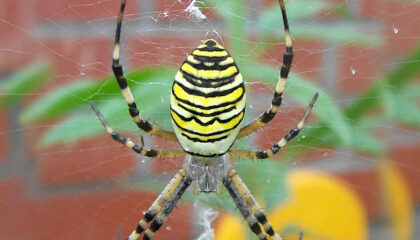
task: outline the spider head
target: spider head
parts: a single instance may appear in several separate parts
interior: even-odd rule
[[[209,47],[213,47],[217,45],[218,45],[217,41],[213,39],[210,39],[206,40],[202,43]]]
[[[227,163],[226,154],[220,157],[204,159],[202,158],[196,158],[190,155],[187,156],[187,168],[188,174],[193,180],[198,189],[198,192],[210,193],[211,192],[216,192],[220,181],[227,175]]]
[[[222,45],[219,44],[216,40],[212,39],[207,39],[203,41],[202,41],[201,45],[197,47],[200,48],[207,48],[211,50],[214,49],[224,49]]]

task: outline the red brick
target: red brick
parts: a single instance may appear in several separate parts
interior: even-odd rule
[[[108,38],[94,37],[80,37],[76,38],[59,38],[44,40],[37,42],[38,52],[41,56],[50,60],[53,64],[53,68],[55,72],[54,83],[55,87],[62,82],[66,82],[69,80],[79,80],[82,78],[92,78],[100,76],[105,76],[111,74],[112,42],[112,40]]]
[[[290,130],[292,128],[296,125],[301,117],[304,110],[300,108],[296,107],[288,107],[282,106],[274,119],[269,122],[265,127],[258,131],[257,136],[257,140],[256,138],[257,143],[255,147],[257,149],[261,148],[266,149],[270,148],[273,144],[277,142],[287,134]],[[287,151],[287,146],[286,149],[278,153],[276,159],[281,155],[283,151]],[[297,141],[302,136],[298,136],[292,141]],[[269,107],[269,103],[267,103],[267,108]],[[261,111],[261,115],[262,114],[265,110]]]
[[[265,1],[261,1],[261,6],[265,8],[271,7],[271,6],[275,4],[278,5],[279,5],[279,4],[278,0],[263,0]],[[288,5],[287,1],[284,1],[286,5],[286,9],[287,7],[287,3]]]
[[[109,18],[115,18],[115,22],[119,12],[121,0],[108,0],[104,1],[90,0],[77,0],[57,1],[39,0],[35,2],[35,12],[39,21],[43,21],[47,22],[54,21],[63,21],[65,20],[85,22],[93,20]],[[124,14],[128,15],[137,14],[139,11],[138,1],[127,1],[126,8]]]
[[[370,220],[371,219],[376,219],[382,215],[382,211],[381,207],[382,201],[380,192],[381,190],[380,174],[377,168],[374,165],[373,167],[364,169],[347,171],[342,173],[337,174],[337,178],[338,177],[347,182],[349,187],[353,188],[359,195],[364,205]]]
[[[142,36],[134,36],[129,38],[126,51],[127,53],[127,60],[131,68],[132,67],[148,67],[166,65],[179,67],[185,59],[192,51],[195,48],[201,43],[202,37],[198,36],[193,36],[195,37],[173,34],[169,34],[167,35],[156,35],[144,37]]]
[[[54,76],[49,85],[37,90],[37,95],[29,97],[25,102],[31,102],[40,97],[48,93],[51,89],[56,88],[70,81],[107,76],[111,74],[111,63],[112,45],[110,39],[94,38],[86,38],[82,39],[52,39],[40,41],[33,41],[31,49],[24,53],[46,59],[52,66]],[[0,59],[0,65],[2,64]],[[9,65],[7,62],[5,65]]]
[[[333,20],[338,17],[342,17],[340,12],[342,8],[348,10],[346,4],[347,6],[347,1],[343,0],[326,0],[324,1],[333,4],[331,8],[321,11],[317,14],[313,15],[306,19],[311,19],[311,18]],[[279,6],[279,4],[278,0],[263,0],[265,1],[261,1],[263,6],[268,7],[268,6],[272,6],[274,5]],[[283,0],[285,3],[286,9],[286,13],[289,14],[288,9],[289,1],[287,0]],[[313,7],[310,5],[305,7],[309,9]],[[291,30],[292,32],[293,35],[293,26]],[[307,11],[304,9],[302,9],[302,11]],[[290,24],[290,19],[289,22]]]
[[[190,14],[193,14],[185,11],[191,2],[190,0],[156,0],[158,1],[153,1],[154,5],[154,18],[158,21],[168,22],[177,21],[197,21],[200,19]],[[203,5],[198,3],[196,4],[204,15],[205,15],[207,19],[213,19],[218,18],[217,13],[213,10],[211,6],[200,7]],[[204,19],[203,21],[208,21]]]
[[[373,18],[377,18],[375,17],[381,9],[383,2],[380,2],[383,0],[363,0],[358,3],[360,3],[359,14],[363,17],[372,19]]]
[[[9,152],[9,148],[11,144],[9,140],[10,136],[10,132],[8,120],[8,114],[7,114],[4,112],[3,111],[0,115],[0,164],[7,161],[7,159]]]
[[[324,44],[319,42],[313,41],[298,40],[293,42],[294,56],[291,71],[295,73],[311,79],[318,79],[321,73],[322,69],[322,60],[323,56]],[[276,67],[279,69],[283,61],[283,56],[285,49],[284,41],[282,38],[281,43],[283,44],[278,44],[274,47],[268,49],[262,56],[262,60],[267,63]]]
[[[80,80],[84,78],[93,78],[100,76],[109,75],[111,71],[110,65],[111,61],[112,47],[111,39],[99,38],[76,38],[62,39],[58,38],[56,39],[40,40],[32,47],[34,52],[47,59],[53,64],[54,76],[50,84],[37,91],[38,95],[29,97],[24,100],[25,104],[31,103],[37,99],[47,94],[55,88],[60,86],[73,80]],[[39,154],[33,143],[38,141],[40,136],[42,136],[47,128],[32,128],[25,132],[28,149],[28,156],[38,155],[41,159],[40,177],[47,183],[75,181],[110,179],[115,172],[115,177],[119,177],[128,174],[126,167],[114,168],[120,160],[122,165],[129,168],[134,166],[133,158],[129,159],[109,161],[104,165],[94,166],[94,160],[88,161],[84,161],[80,159],[72,161],[71,154],[65,153],[62,158],[69,160],[62,163],[48,160],[50,156],[44,152]],[[72,150],[62,146],[49,151]],[[91,166],[92,168],[85,171],[80,169]],[[80,161],[79,169],[74,163]],[[56,168],[60,169],[57,173],[53,173],[57,170]],[[74,152],[78,148],[73,148]],[[90,176],[86,175],[93,174]],[[124,152],[119,153],[124,154]]]
[[[44,149],[37,149],[35,144],[45,132],[49,128],[36,128],[25,131],[25,138],[26,146],[29,146],[27,153],[28,156],[34,156],[36,167],[38,170],[38,177],[43,184],[51,185],[60,184],[71,184],[85,182],[93,182],[115,180],[123,178],[132,174],[136,170],[138,159],[136,153],[125,147],[117,143],[105,134],[94,138],[78,141],[72,144],[62,145],[57,145]]]
[[[0,180],[0,196],[4,196],[0,199],[0,203],[4,203],[2,202],[11,199],[16,199],[19,195],[20,197],[24,188],[24,183],[23,179],[19,178],[3,178],[1,179]],[[0,204],[0,207],[2,207],[2,204]],[[1,214],[0,217],[2,216]]]
[[[83,79],[94,79],[100,77],[108,76],[112,74],[111,66],[112,44],[110,39],[100,38],[72,38],[62,39],[58,38],[39,41],[32,47],[32,52],[49,63],[52,73],[48,84],[39,88],[34,95],[24,98],[24,105],[30,104],[53,91],[57,88],[61,87],[71,81],[83,81]]]
[[[14,0],[6,0],[2,1],[2,8],[0,9],[0,13],[1,19],[5,22],[19,26],[23,27],[28,25],[32,19],[32,17],[28,15],[33,9],[33,7],[30,0],[12,1]]]
[[[14,32],[14,30],[9,30],[12,28],[9,26],[5,26],[5,24],[0,21],[0,27],[3,31],[3,29],[7,29],[8,34],[0,36],[0,45],[3,47],[0,50],[0,68],[2,72],[8,71],[12,71],[33,61],[34,60],[33,53],[28,44],[30,42],[25,34]]]
[[[420,204],[420,187],[419,189],[420,181],[420,171],[419,173],[420,165],[419,157],[420,155],[420,143],[419,142],[406,145],[392,146],[389,150],[389,155],[392,160],[395,164],[400,170],[407,180],[408,185],[412,193],[415,202]]]
[[[304,150],[308,150],[308,151],[302,154],[303,155],[299,157],[299,161],[302,162],[306,162],[315,161],[313,160],[321,161],[327,159],[334,159],[334,156],[335,158],[337,154],[337,150],[333,148],[329,148],[323,147],[324,148],[320,148],[306,149]],[[311,137],[315,138],[317,136],[313,136],[311,135],[307,137]]]
[[[53,72],[50,80],[50,84],[44,86],[37,90],[36,94],[23,99],[25,104],[29,104],[46,95],[51,91],[72,81],[78,81],[89,78],[94,79],[100,77],[111,75],[111,66],[112,44],[111,39],[99,38],[91,38],[59,38],[33,41],[32,46],[31,54],[47,60],[50,65]]]
[[[318,79],[322,71],[322,59],[324,55],[324,44],[320,42],[316,41],[307,41],[302,40],[298,41],[294,41],[293,45],[294,51],[293,65],[291,71],[295,73],[311,79]]]
[[[18,1],[6,0],[2,2],[2,6],[0,9],[0,27],[1,31],[0,38],[0,71],[12,70],[33,60],[35,56],[31,50],[32,45],[31,42],[31,34],[30,30],[33,23],[32,5],[32,1],[26,0]]]
[[[302,116],[304,109],[298,106],[286,106],[282,105],[279,110],[274,119],[256,133],[257,137],[256,138],[258,149],[267,149],[277,142],[289,132],[298,122]],[[335,150],[325,148],[323,149],[314,149],[305,153],[299,157],[299,161],[303,162],[310,161],[315,159],[330,158],[335,155]],[[257,81],[256,83],[252,83],[251,90],[248,94],[263,94],[272,96],[274,90],[272,87]],[[274,156],[276,158],[281,158],[282,153],[287,151],[287,147]],[[267,110],[271,102],[267,101],[266,105],[267,109],[261,109],[257,112],[260,114]],[[309,124],[307,124],[309,127],[311,122],[315,122],[313,114],[308,119]],[[303,135],[301,134],[292,141],[298,141]],[[249,123],[246,122],[242,124],[244,126]],[[250,122],[255,119],[249,119]],[[249,107],[246,111],[250,111]]]
[[[142,212],[148,209],[150,205],[158,195],[140,191],[130,191],[114,190],[77,193],[70,193],[42,196],[30,196],[21,192],[22,182],[11,180],[0,182],[0,191],[3,196],[0,200],[0,239],[7,239],[62,239],[116,239],[118,229],[121,227],[121,239],[125,238],[133,229],[142,216]],[[156,240],[183,239],[192,239],[192,221],[191,208],[181,203],[175,209],[161,229],[156,235]]]
[[[152,166],[153,172],[158,173],[172,173],[182,168],[185,158],[186,157],[180,157],[178,158],[155,158],[151,160],[152,162]],[[154,148],[159,149],[181,149],[179,143],[175,142],[167,141],[160,139],[153,138],[153,143]]]
[[[388,57],[400,57],[407,54],[417,45],[420,34],[418,23],[420,20],[420,4],[415,2],[386,1],[382,0],[381,4],[383,4],[381,13],[379,13],[379,18],[384,20],[383,26],[385,43],[384,49],[387,53]],[[398,33],[394,33],[394,28],[398,29]]]
[[[338,90],[343,93],[360,93],[365,91],[381,76],[383,71],[384,71],[385,57],[381,49],[370,48],[354,46],[350,46],[343,48],[339,51],[337,72]]]
[[[245,79],[245,83],[251,84],[250,85],[249,91],[246,92],[246,94],[257,94],[255,95],[261,94],[265,94],[270,95],[274,94],[275,89],[271,86],[260,81],[255,81],[253,82]],[[271,102],[268,102],[267,105],[268,108]]]
[[[59,69],[58,74],[64,69],[74,69],[74,70],[58,76],[74,77],[80,75],[81,72],[90,70],[103,75],[105,65],[108,70],[112,50],[111,39],[87,37],[76,39],[75,38],[42,40],[36,39],[32,30],[37,18],[43,21],[51,22],[65,20],[78,20],[86,22],[96,18],[116,17],[119,9],[119,1],[96,1],[91,0],[87,1],[76,0],[68,1],[13,1],[8,0],[1,5],[0,14],[1,18],[0,27],[3,33],[0,37],[1,52],[0,65],[0,69],[8,69],[15,68],[41,57],[52,58],[54,62],[65,63],[60,65],[63,69]],[[139,10],[136,1],[128,4],[126,14],[134,14]],[[107,56],[106,61],[100,61],[96,58],[100,54]],[[80,58],[72,58],[77,55]]]

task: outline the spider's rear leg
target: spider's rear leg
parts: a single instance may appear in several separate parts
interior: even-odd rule
[[[266,235],[262,232],[261,228],[256,219],[251,213],[251,212],[244,200],[240,195],[238,191],[234,186],[231,179],[228,177],[223,178],[223,183],[233,199],[235,203],[235,204],[247,222],[249,226],[253,233],[257,236],[259,240],[267,240],[267,239]]]
[[[266,233],[269,237],[269,239],[277,240],[281,240],[281,237],[276,233],[274,231],[271,224],[267,220],[266,216],[257,202],[245,184],[234,169],[230,169],[227,177],[223,179],[223,183],[234,200],[235,203],[241,213],[248,223],[249,226],[253,232],[260,240],[267,239]],[[264,231],[265,232],[261,231],[260,223],[263,227]]]
[[[140,220],[136,228],[130,235],[127,239],[130,240],[135,240],[139,237],[142,232],[146,230],[145,234],[143,239],[147,240],[152,238],[155,232],[161,227],[168,216],[172,210],[175,206],[177,202],[191,183],[192,179],[187,176],[187,172],[185,167],[177,172],[164,189],[146,212],[144,215],[143,219]],[[148,224],[154,219],[149,229],[147,229]]]
[[[169,215],[185,191],[189,186],[193,180],[189,177],[187,176],[182,179],[182,180],[181,184],[177,187],[171,197],[167,201],[164,206],[156,217],[154,221],[152,223],[149,229],[147,230],[146,231],[144,235],[143,240],[149,240],[154,236],[155,232],[157,232],[166,220]]]

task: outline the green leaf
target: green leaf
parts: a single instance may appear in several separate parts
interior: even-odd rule
[[[58,144],[64,144],[68,143],[75,142],[80,139],[90,137],[97,134],[104,133],[104,128],[98,121],[94,114],[88,115],[76,115],[69,118],[52,127],[49,131],[44,134],[39,143],[38,147],[47,147],[51,145]]]
[[[350,144],[352,140],[351,129],[350,125],[346,122],[345,118],[339,107],[334,100],[329,94],[312,83],[302,78],[295,77],[295,75],[290,75],[291,80],[285,90],[291,96],[298,101],[303,104],[307,104],[311,101],[311,97],[315,92],[319,92],[319,97],[312,112],[316,113],[319,119],[327,124],[330,129],[339,137],[341,143],[345,146]]]
[[[385,150],[384,144],[380,141],[374,137],[372,137],[368,132],[373,129],[371,129],[358,125],[356,126],[352,126],[352,132],[351,130],[352,138],[351,149],[357,151],[364,152],[372,154],[379,154],[384,152]]]
[[[0,95],[3,95],[0,99],[0,110],[6,107],[15,101],[32,93],[36,90],[42,86],[51,79],[48,77],[50,74],[50,67],[46,62],[40,61],[31,64],[22,69],[15,73],[11,76],[4,80],[1,85]]]
[[[328,26],[324,24],[323,25],[319,24],[301,25],[297,24],[293,25],[292,36],[301,39],[316,39],[325,41],[329,41],[337,43],[372,45],[377,45],[382,43],[382,39],[380,35],[374,34],[368,34],[359,32],[354,28],[358,27],[354,24],[348,23],[345,31],[343,31],[343,26],[333,25]]]
[[[286,161],[281,162],[269,159],[266,159],[262,161],[258,160],[244,159],[235,160],[235,168],[240,176],[256,199],[260,203],[264,203],[264,209],[268,212],[289,198],[289,190],[287,187],[287,173],[290,162]],[[232,212],[236,212],[235,208]],[[251,145],[246,148],[249,149]]]
[[[102,134],[106,134],[105,129],[87,103],[85,106],[85,111],[69,117],[63,121],[59,122],[43,135],[40,142],[40,147],[47,147],[56,144],[66,144],[78,141],[78,140],[87,138]],[[136,125],[132,121],[128,113],[124,99],[122,98],[113,98],[97,106],[99,110],[114,130],[120,133],[129,132],[140,132]]]
[[[302,132],[299,136],[308,136],[304,138],[298,138],[298,141],[293,141],[289,144],[285,155],[287,159],[295,158],[315,148],[330,148],[343,147],[354,151],[363,152],[371,154],[380,154],[384,152],[385,148],[383,143],[372,135],[371,131],[372,131],[383,126],[383,119],[377,118],[371,119],[362,119],[356,122],[349,122],[349,125],[351,137],[351,142],[347,145],[342,144],[338,135],[324,122],[309,123],[311,124],[304,128]]]
[[[414,83],[407,86],[402,87],[401,91],[401,95],[411,100],[418,100],[420,97],[420,84],[418,84]]]
[[[409,100],[406,96],[403,91],[392,91],[395,89],[390,89],[384,86],[382,89],[383,94],[382,97],[384,105],[385,113],[387,116],[396,121],[403,124],[410,124],[415,126],[420,127],[420,107]],[[416,93],[417,95],[420,93]]]
[[[41,138],[41,145],[45,147],[53,144],[73,142],[78,140],[96,135],[105,133],[103,127],[93,112],[88,107],[88,102],[93,100],[111,126],[118,132],[140,132],[139,128],[133,122],[130,117],[126,103],[123,98],[117,85],[112,78],[105,78],[106,82],[96,82],[86,81],[73,83],[57,91],[36,103],[33,107],[24,113],[25,119],[43,119],[55,117],[62,115],[77,107],[80,108],[84,106],[89,109],[89,114],[81,113],[55,125]],[[170,129],[171,123],[169,113],[169,98],[172,83],[176,70],[169,68],[154,68],[140,70],[128,73],[126,77],[143,118],[150,119],[160,127]],[[87,129],[89,124],[95,125],[95,128]],[[77,124],[82,124],[80,128],[76,128]],[[83,124],[85,120],[87,124]],[[108,85],[115,85],[111,87]]]
[[[35,102],[24,110],[20,117],[20,121],[24,124],[30,124],[35,121],[43,121],[53,119],[66,113],[75,108],[78,108],[82,106],[87,106],[87,98],[93,94],[98,88],[100,83],[91,81],[79,81],[75,82],[72,82],[56,90]]]
[[[265,206],[268,212],[277,206],[282,202],[288,199],[289,195],[289,191],[287,188],[287,172],[289,169],[290,161],[282,161],[282,162],[271,160],[266,159],[260,163],[254,163],[254,165],[259,165],[260,171],[257,171],[250,179],[255,177],[258,181],[255,187],[260,192],[262,192],[261,197],[264,197]],[[249,167],[250,171],[252,171],[256,168],[252,167]],[[247,175],[242,178],[246,179]]]
[[[325,122],[334,134],[338,136],[341,144],[348,147],[352,141],[351,129],[344,116],[335,102],[329,94],[309,81],[303,78],[293,74],[290,74],[286,86],[285,93],[289,95],[305,106],[309,103],[316,92],[320,94],[313,110],[321,121]],[[243,68],[244,75],[254,78],[260,79],[275,86],[277,82],[279,71],[269,66],[261,64],[257,62],[250,63],[251,68]]]
[[[247,16],[246,7],[244,7],[246,4],[244,0],[229,1],[219,0],[208,0],[204,2],[209,6],[214,6],[213,10],[215,10],[218,15],[222,16],[229,34],[224,35],[229,37],[229,49],[231,53],[235,56],[240,56],[246,53],[247,49],[246,48],[247,40],[246,32]]]
[[[342,147],[356,151],[372,154],[378,154],[383,153],[384,149],[383,143],[370,135],[369,130],[373,130],[364,126],[356,125],[358,126],[350,125],[351,133],[351,142],[347,145],[342,144],[338,135],[333,132],[324,122],[310,123],[310,126],[304,128],[302,132],[299,136],[308,136],[304,138],[301,137],[289,143],[287,150],[285,153],[285,158],[288,159],[295,158],[315,148],[333,148],[342,146]]]
[[[114,76],[109,76],[99,80],[92,81],[90,80],[82,80],[74,82],[60,88],[40,99],[26,109],[24,111],[21,117],[21,121],[26,124],[35,121],[44,121],[54,119],[79,108],[83,106],[87,106],[89,102],[105,101],[111,97],[113,98],[117,95],[122,97]],[[170,68],[153,68],[149,69],[141,69],[126,74],[126,76],[129,86],[134,89],[133,92],[135,98],[137,97],[136,90],[140,86],[140,82],[149,83],[166,80],[171,82],[175,74],[175,70]],[[122,103],[121,108],[127,109],[125,103]]]
[[[290,74],[286,85],[285,94],[289,95],[306,107],[310,101],[315,92],[319,92],[319,97],[312,111],[321,119],[322,124],[311,123],[310,128],[304,128],[302,135],[311,136],[304,138],[300,138],[299,144],[295,141],[289,145],[299,145],[325,147],[330,147],[340,145],[354,150],[368,152],[374,154],[382,152],[383,148],[382,143],[377,140],[364,131],[358,129],[361,126],[356,126],[348,122],[343,113],[330,95],[309,81],[294,74]],[[256,62],[251,61],[243,63],[254,67],[250,68],[243,68],[242,72],[246,78],[256,79],[260,79],[270,84],[274,87],[277,82],[279,71],[275,68]],[[295,148],[290,148],[287,152],[293,152]],[[296,148],[296,151],[302,151],[302,148]]]
[[[301,19],[310,17],[319,13],[323,11],[337,7],[337,4],[325,1],[300,0],[298,1],[291,1],[287,2],[286,7],[287,16],[290,23]],[[264,36],[268,34],[271,30],[276,29],[283,29],[283,21],[279,4],[275,3],[269,9],[262,13],[257,22],[257,26],[260,34]]]
[[[133,79],[133,81],[128,81],[140,112],[141,116],[162,128],[170,129],[172,128],[169,112],[171,88],[176,71],[176,69],[166,68],[153,68],[148,70],[147,77],[144,77],[144,72],[134,72],[126,75],[128,80]],[[125,103],[122,97],[120,97],[122,103],[118,106],[110,108],[108,113],[104,113],[105,117],[112,119],[121,119],[122,117],[131,120]],[[139,129],[133,123],[129,125],[134,129]],[[106,103],[98,106],[106,108]]]
[[[345,110],[347,117],[352,119],[357,120],[363,116],[367,111],[376,107],[381,104],[382,98],[382,89],[384,85],[390,88],[396,89],[400,89],[402,87],[420,73],[420,43],[414,51],[414,52],[404,59],[382,78],[378,79],[374,85],[364,94],[355,100],[353,104],[349,105]]]
[[[358,22],[346,21],[346,31],[343,31],[343,25],[326,24],[312,23],[308,24],[296,23],[299,19],[307,18],[328,10],[344,16],[349,16],[348,12],[340,5],[326,1],[318,1],[302,0],[288,2],[286,6],[291,34],[293,38],[317,40],[334,42],[340,44],[348,43],[368,45],[380,44],[382,40],[380,36],[376,34],[369,34],[363,33],[358,30]],[[261,15],[257,22],[257,26],[261,36],[257,48],[254,52],[261,52],[273,44],[263,44],[272,41],[269,39],[270,31],[274,31],[278,34],[277,39],[282,39],[284,38],[282,18],[278,4],[272,4],[274,5]]]

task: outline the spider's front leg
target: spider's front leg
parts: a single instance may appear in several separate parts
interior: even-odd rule
[[[271,105],[269,109],[253,122],[242,128],[238,134],[237,138],[241,138],[247,136],[252,133],[264,126],[275,117],[282,102],[282,97],[283,93],[287,80],[291,67],[294,54],[293,55],[292,41],[284,2],[283,0],[279,0],[279,4],[281,9],[283,21],[284,30],[285,34],[285,40],[286,50],[283,56],[283,63],[281,67],[280,73]]]
[[[159,128],[141,117],[135,101],[131,91],[124,76],[124,73],[121,65],[119,61],[120,57],[120,43],[121,27],[123,16],[123,14],[126,2],[125,0],[122,0],[118,17],[115,37],[113,54],[112,61],[112,69],[113,71],[124,98],[128,106],[130,114],[133,120],[139,128],[145,131],[153,136],[161,138],[172,141],[178,141],[174,133],[163,129]]]
[[[270,149],[266,150],[251,151],[245,150],[230,150],[229,153],[232,157],[246,158],[251,159],[264,159],[272,157],[275,154],[282,148],[284,148],[292,139],[296,137],[304,126],[305,122],[315,103],[318,97],[318,93],[316,93],[307,108],[302,118],[298,124],[293,128],[289,132],[289,133],[271,147]]]
[[[259,240],[267,240],[267,234],[269,237],[269,239],[277,240],[281,240],[281,237],[273,230],[272,226],[268,221],[264,213],[259,205],[235,170],[231,168],[228,172],[227,176],[223,179],[223,183],[227,189],[234,201],[237,207],[247,222],[249,226],[253,233],[257,236]],[[260,230],[262,225],[264,231]]]
[[[180,157],[184,157],[186,154],[183,150],[179,149],[159,150],[151,149],[147,149],[145,148],[141,145],[136,144],[130,140],[130,139],[123,136],[113,130],[107,122],[101,113],[93,103],[90,103],[91,107],[95,112],[101,122],[105,128],[107,133],[116,141],[119,142],[139,154],[144,156],[151,157],[165,158]]]

